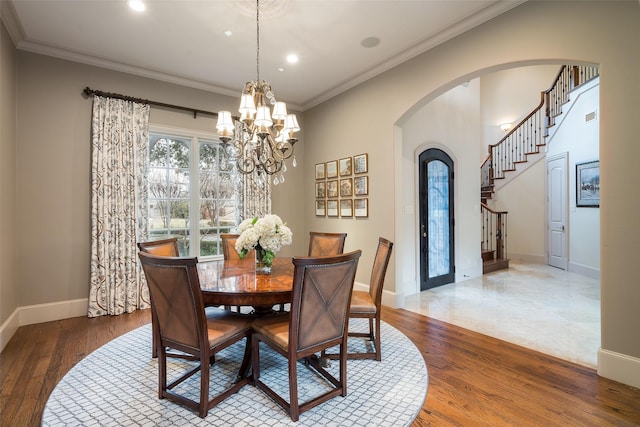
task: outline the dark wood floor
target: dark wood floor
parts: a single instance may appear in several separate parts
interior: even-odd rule
[[[429,385],[426,401],[413,426],[621,426],[640,426],[640,390],[598,377],[594,370],[577,365],[407,311],[384,308],[382,319],[407,335],[421,351],[428,367]],[[0,426],[38,426],[48,397],[56,384],[72,366],[95,349],[116,337],[149,322],[149,311],[145,310],[126,315],[91,319],[82,317],[21,327],[0,355]]]

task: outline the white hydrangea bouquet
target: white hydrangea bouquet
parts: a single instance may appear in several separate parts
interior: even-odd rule
[[[240,235],[236,242],[235,247],[242,259],[252,249],[256,249],[256,258],[258,262],[262,262],[270,269],[273,259],[284,244],[289,246],[292,242],[292,232],[285,224],[278,215],[269,214],[261,218],[250,218],[242,221],[238,228]]]

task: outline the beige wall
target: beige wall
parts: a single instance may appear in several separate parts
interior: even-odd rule
[[[486,73],[523,65],[564,63],[569,62],[599,64],[601,74],[601,116],[600,141],[602,189],[601,208],[601,256],[602,350],[600,354],[600,373],[628,383],[640,384],[640,343],[638,339],[640,290],[632,267],[640,255],[640,193],[632,187],[640,180],[640,169],[632,165],[640,154],[637,136],[640,132],[637,103],[640,93],[637,77],[640,73],[640,57],[624,47],[632,40],[640,40],[640,9],[637,2],[557,2],[528,2],[339,96],[306,112],[307,160],[309,165],[351,153],[368,152],[373,172],[370,200],[374,215],[367,221],[326,221],[312,218],[313,185],[311,180],[305,181],[305,201],[309,228],[349,229],[349,243],[352,247],[371,248],[376,235],[382,235],[397,241],[408,229],[418,232],[405,219],[401,193],[407,185],[414,184],[403,179],[402,132],[397,129],[423,105],[454,86]],[[399,243],[393,257],[390,281],[395,283],[396,299],[400,301],[409,288],[403,288],[402,279],[407,262],[415,254]],[[540,31],[543,27],[562,31]],[[337,147],[336,138],[344,144]]]
[[[4,323],[18,307],[15,262],[15,222],[16,170],[15,166],[16,158],[16,116],[15,112],[16,62],[15,48],[4,26],[0,24],[0,326]]]

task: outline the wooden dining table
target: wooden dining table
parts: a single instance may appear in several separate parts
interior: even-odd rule
[[[252,306],[257,314],[270,312],[275,304],[291,303],[294,267],[292,263],[292,258],[276,257],[273,262],[270,274],[256,273],[255,260],[218,260],[201,262],[197,264],[204,305],[209,306]]]

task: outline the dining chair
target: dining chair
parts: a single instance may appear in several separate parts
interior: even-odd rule
[[[240,237],[240,234],[226,233],[221,233],[220,235],[222,248],[223,252],[223,259],[226,260],[242,261],[248,264],[255,264],[255,250],[250,250],[241,260],[239,252],[238,252],[235,247],[237,239]],[[240,312],[241,310],[240,306],[234,306],[235,312]],[[233,308],[230,306],[225,306],[225,309],[231,310]]]
[[[197,268],[197,258],[160,257],[140,251],[138,254],[148,283],[152,302],[152,309],[157,319],[158,385],[158,399],[166,398],[197,412],[201,418],[205,418],[210,409],[238,390],[250,381],[248,374],[251,358],[250,336],[251,332],[251,318],[225,310],[210,310],[205,315]],[[230,379],[224,390],[210,399],[210,364],[214,354],[244,338],[246,338],[244,357],[239,369],[237,378]],[[190,356],[197,362],[196,366],[188,369],[170,382],[167,376],[167,355],[166,348],[176,349]],[[175,387],[194,375],[200,370],[199,393],[199,400],[196,401],[174,390]]]
[[[374,345],[376,351],[360,352],[357,353],[353,352],[347,354],[348,359],[374,359],[381,362],[381,340],[380,331],[382,298],[382,294],[386,272],[391,255],[393,246],[392,242],[379,236],[378,246],[373,264],[371,276],[369,284],[369,291],[362,291],[354,290],[351,299],[349,314],[349,318],[364,318],[368,319],[369,325],[369,332],[348,332],[348,337],[361,337],[368,338]],[[323,351],[320,356],[332,359],[338,358],[338,354],[327,353]]]
[[[316,257],[321,256],[326,256],[342,254],[344,250],[345,240],[347,236],[347,233],[334,233],[314,232],[310,232],[308,256]]]
[[[138,242],[137,245],[139,250],[156,256],[175,257],[179,257],[180,255],[176,237],[152,241]],[[154,313],[152,309],[152,329],[155,333],[152,333],[152,358],[157,358],[156,341],[156,336],[155,332],[157,329]]]
[[[293,293],[290,312],[260,318],[253,322],[252,349],[253,384],[263,391],[286,411],[293,421],[297,421],[300,414],[338,395],[347,396],[347,350],[348,310],[358,263],[361,253],[360,249],[349,253],[330,257],[294,257],[292,261],[294,265]],[[260,379],[260,342],[264,343],[287,359],[289,386],[289,403]],[[302,359],[310,365],[331,386],[329,390],[301,404],[298,398],[298,387],[297,362]],[[339,373],[337,378],[321,366],[315,353],[339,344]]]

